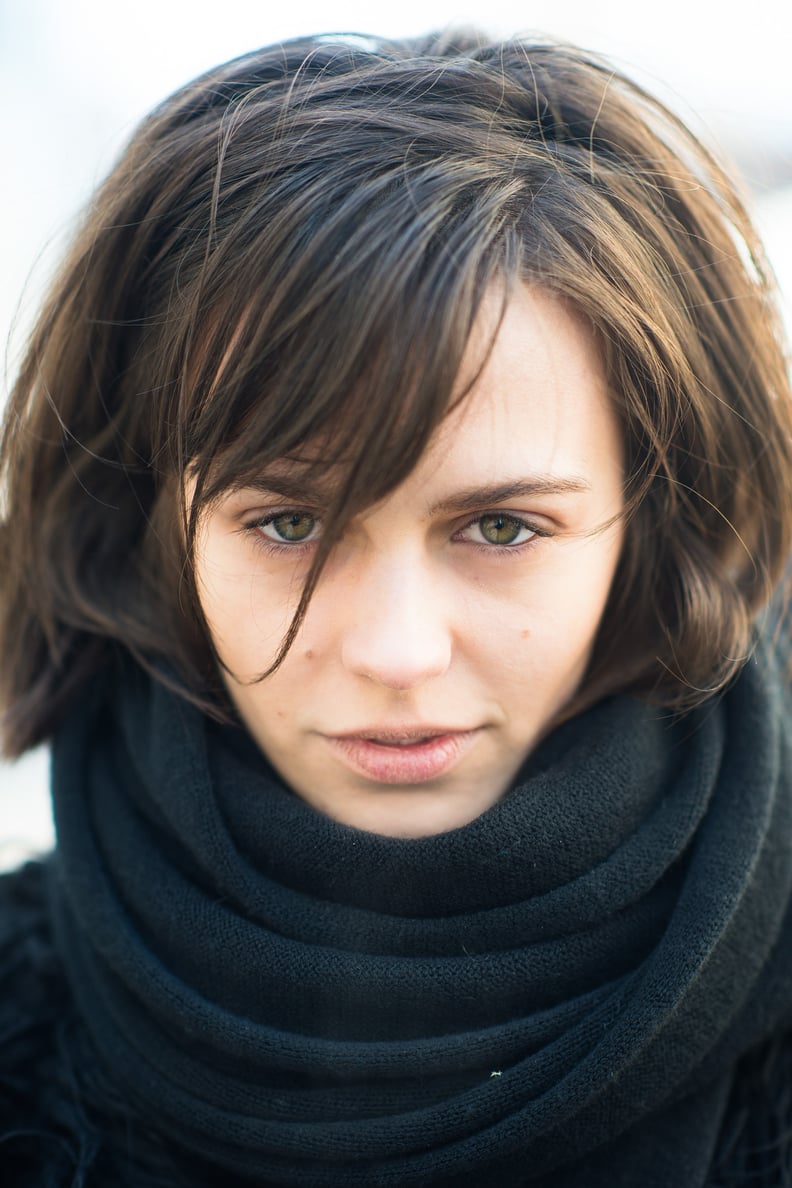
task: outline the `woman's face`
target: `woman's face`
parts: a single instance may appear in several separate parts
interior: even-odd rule
[[[561,716],[584,675],[619,557],[624,528],[618,514],[623,510],[621,440],[594,337],[584,322],[557,298],[525,286],[511,299],[490,357],[467,398],[443,423],[417,467],[398,488],[355,520],[330,556],[295,642],[278,671],[263,681],[252,683],[272,663],[291,620],[318,536],[327,496],[291,463],[261,477],[261,487],[232,491],[207,515],[198,538],[197,571],[201,603],[218,653],[233,676],[225,675],[228,691],[252,736],[288,784],[317,809],[344,824],[391,836],[419,837],[463,826],[495,803],[509,787],[524,759]],[[498,313],[498,301],[486,301],[461,374],[471,374]]]

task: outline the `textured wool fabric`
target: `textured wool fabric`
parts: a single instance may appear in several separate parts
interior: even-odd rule
[[[167,1149],[187,1152],[203,1166],[277,1185],[533,1184],[691,1188],[708,1182],[735,1063],[792,1024],[792,789],[787,695],[768,657],[752,661],[728,695],[677,721],[628,697],[610,699],[556,731],[539,749],[504,799],[468,826],[434,837],[402,841],[357,831],[324,818],[285,787],[240,732],[211,724],[191,706],[129,669],[75,711],[56,742],[53,786],[58,842],[50,887],[57,942],[93,1059],[93,1106],[105,1083]]]

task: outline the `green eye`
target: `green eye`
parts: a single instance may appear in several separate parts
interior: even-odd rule
[[[509,545],[515,543],[520,535],[525,529],[525,525],[515,518],[504,515],[490,514],[481,517],[477,522],[482,537],[489,543],[495,545]]]
[[[315,531],[316,525],[316,519],[311,513],[294,511],[285,513],[275,516],[262,526],[263,529],[271,528],[273,531],[272,538],[295,543],[303,542],[309,539]]]

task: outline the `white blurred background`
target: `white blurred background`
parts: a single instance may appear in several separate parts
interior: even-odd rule
[[[661,4],[641,5],[631,0],[437,0],[403,0],[390,7],[360,0],[293,0],[288,6],[242,0],[177,2],[173,0],[118,0],[0,0],[0,151],[4,179],[0,192],[0,327],[4,359],[4,389],[11,380],[33,311],[80,206],[107,170],[139,118],[158,100],[199,72],[227,58],[272,41],[307,33],[346,31],[404,36],[450,25],[474,24],[497,37],[533,31],[555,35],[604,53],[675,107],[717,151],[738,165],[780,284],[788,325],[792,326],[792,70],[792,5],[760,0],[748,6],[723,0],[666,0]],[[51,822],[47,800],[47,756],[41,750],[14,765],[0,763],[0,867],[13,865],[28,853],[51,845]]]

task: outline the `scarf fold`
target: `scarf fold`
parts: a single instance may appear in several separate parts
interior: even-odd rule
[[[735,1063],[746,1052],[792,1023],[792,789],[787,694],[769,656],[760,655],[725,697],[677,721],[628,697],[609,699],[556,731],[525,766],[512,790],[481,817],[459,829],[429,838],[401,840],[361,832],[326,819],[288,789],[238,729],[211,724],[199,712],[129,666],[97,690],[62,729],[53,754],[53,788],[58,844],[51,885],[52,914],[72,990],[103,1073],[152,1132],[210,1166],[267,1184],[322,1186],[499,1183],[662,1184],[703,1185]],[[658,1160],[673,1117],[676,1148]]]

